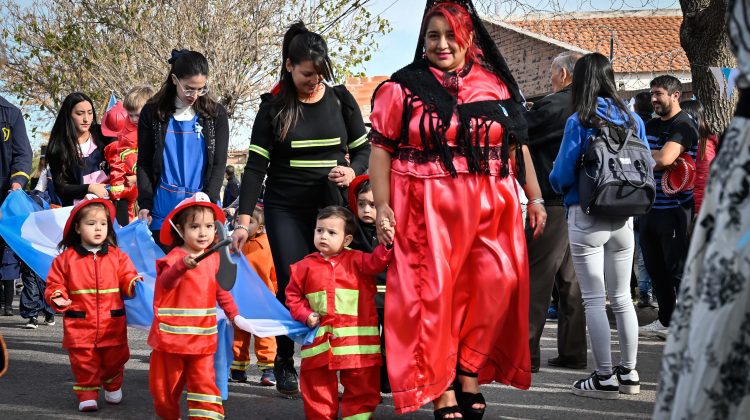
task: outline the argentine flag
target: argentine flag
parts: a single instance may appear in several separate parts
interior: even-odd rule
[[[62,238],[63,229],[72,209],[68,207],[45,210],[23,191],[17,189],[9,194],[0,208],[0,234],[17,255],[42,278],[46,279],[53,260],[58,254],[57,245]],[[236,283],[231,291],[241,315],[252,323],[252,333],[261,337],[286,335],[301,344],[311,344],[316,331],[293,319],[288,311],[260,279],[243,256],[235,253],[233,260],[238,266]],[[153,319],[153,302],[156,273],[155,261],[165,255],[153,241],[147,224],[136,221],[124,227],[115,226],[118,245],[131,259],[137,271],[145,280],[136,284],[135,297],[125,301],[128,326],[149,330]],[[215,357],[216,379],[224,400],[228,397],[227,380],[232,359],[233,329],[228,324],[223,311],[219,310],[217,315],[219,326],[219,344]]]

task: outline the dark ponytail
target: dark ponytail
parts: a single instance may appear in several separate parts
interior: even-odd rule
[[[274,117],[278,122],[279,131],[278,136],[278,141],[284,141],[289,132],[297,123],[301,117],[302,108],[291,74],[286,68],[287,59],[293,65],[297,65],[305,61],[311,61],[318,74],[322,76],[327,81],[332,81],[334,77],[333,68],[329,56],[326,42],[319,34],[309,31],[301,20],[291,25],[285,34],[282,47],[282,59],[280,73],[280,93],[274,97],[274,105],[278,112]]]
[[[179,79],[202,75],[208,77],[209,71],[209,67],[207,59],[200,52],[183,49],[181,50],[172,50],[171,56],[168,62],[171,66],[166,78],[160,89],[150,101],[156,103],[156,116],[161,122],[166,122],[175,111],[175,98],[177,98],[177,89],[171,78],[172,73]],[[194,110],[199,114],[210,117],[217,117],[217,102],[208,94],[203,96],[199,96],[193,106]]]

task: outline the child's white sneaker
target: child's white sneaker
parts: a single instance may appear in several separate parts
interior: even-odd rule
[[[111,392],[105,390],[104,394],[105,400],[107,403],[114,404],[119,404],[122,400],[123,396],[121,387],[120,389]]]
[[[86,400],[79,403],[79,408],[78,408],[80,412],[90,412],[97,411],[98,409],[98,405],[96,400]]]

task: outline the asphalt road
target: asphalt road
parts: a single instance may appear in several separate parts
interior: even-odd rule
[[[61,348],[62,330],[61,316],[55,326],[40,325],[38,330],[22,329],[24,322],[19,316],[0,318],[0,331],[9,346],[9,370],[0,380],[0,419],[153,419],[154,415],[148,388],[148,360],[150,349],[146,343],[147,332],[129,329],[131,358],[126,367],[123,389],[124,401],[116,406],[104,404],[103,396],[99,397],[100,411],[83,415],[77,411],[77,401],[72,391],[73,381],[66,352]],[[594,367],[589,351],[589,370],[579,371],[546,367],[546,360],[556,356],[556,324],[548,322],[542,341],[542,367],[540,373],[534,374],[532,388],[524,391],[497,384],[486,385],[482,389],[489,405],[484,419],[532,419],[579,420],[583,418],[610,419],[650,419],[654,404],[661,356],[664,342],[657,338],[640,338],[637,363],[643,389],[639,395],[621,395],[618,400],[599,400],[575,396],[569,391],[573,382],[587,376]],[[301,398],[289,399],[278,394],[273,388],[259,386],[259,372],[253,367],[249,374],[250,382],[243,384],[229,383],[230,399],[224,402],[227,419],[300,419],[304,418]],[[430,406],[409,415],[396,416],[390,396],[384,394],[383,402],[376,412],[376,419],[432,419]],[[639,311],[640,323],[644,324],[656,318],[652,310]],[[613,348],[617,348],[617,333],[613,330]],[[615,351],[612,358],[617,361],[620,353]],[[183,400],[183,413],[187,412]]]

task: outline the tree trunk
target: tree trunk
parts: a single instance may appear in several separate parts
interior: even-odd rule
[[[680,33],[681,46],[685,51],[691,67],[693,90],[696,96],[704,105],[706,121],[712,132],[721,134],[729,124],[736,101],[736,94],[731,102],[720,90],[719,86],[708,67],[733,67],[737,64],[729,49],[728,34],[726,23],[727,0],[680,0],[683,17]]]

